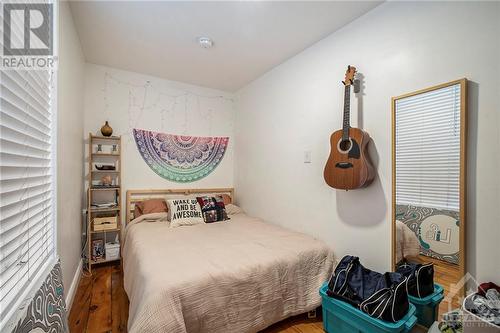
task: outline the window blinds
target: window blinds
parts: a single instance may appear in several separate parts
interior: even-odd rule
[[[396,203],[443,209],[459,210],[460,170],[460,84],[450,86],[398,100],[397,99],[395,116],[396,132]]]
[[[4,323],[8,310],[17,305],[22,293],[33,286],[37,275],[55,256],[54,192],[53,175],[53,116],[52,112],[53,72],[48,70],[2,70],[0,74],[0,167],[1,173],[0,184],[0,275],[0,323]]]

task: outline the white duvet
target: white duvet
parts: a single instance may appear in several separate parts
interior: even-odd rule
[[[131,223],[128,227],[123,251],[124,265],[124,285],[130,301],[128,328],[130,333],[179,332],[239,332],[255,332],[287,317],[309,311],[320,305],[319,287],[330,277],[334,261],[332,251],[322,242],[309,236],[278,227],[241,214],[231,215],[231,221],[173,228],[164,222],[149,222]]]

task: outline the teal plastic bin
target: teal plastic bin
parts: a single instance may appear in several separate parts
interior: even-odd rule
[[[417,324],[429,328],[438,318],[439,303],[444,299],[443,287],[437,284],[434,284],[434,293],[424,298],[419,298],[408,295],[409,300],[416,308]]]
[[[413,327],[416,323],[417,319],[415,315],[416,309],[410,302],[410,307],[407,315],[399,321],[395,323],[383,321],[372,317],[351,305],[347,303],[331,297],[326,294],[328,287],[326,283],[320,289],[320,294],[322,298],[322,304],[323,322],[324,330],[329,333],[405,333],[410,332]]]

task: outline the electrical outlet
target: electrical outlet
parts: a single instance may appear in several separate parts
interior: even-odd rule
[[[316,318],[317,315],[316,310],[317,309],[309,311],[308,310],[307,316],[309,319],[313,319]]]
[[[304,151],[304,163],[311,163],[311,151]]]

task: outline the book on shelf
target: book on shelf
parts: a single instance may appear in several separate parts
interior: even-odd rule
[[[91,187],[91,188],[96,189],[107,189],[105,188],[113,189],[117,189],[121,187],[118,185],[94,185],[94,183]]]
[[[118,206],[116,202],[109,202],[107,203],[92,203],[91,206],[97,208],[110,208]]]

